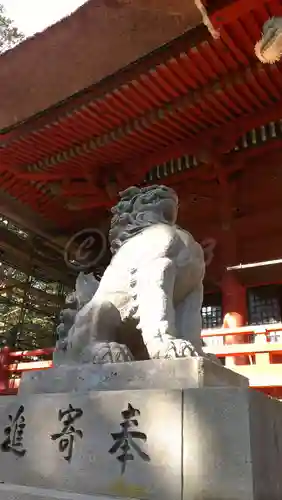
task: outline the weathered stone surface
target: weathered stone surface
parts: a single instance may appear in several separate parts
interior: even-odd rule
[[[260,500],[281,500],[282,496],[282,476],[281,472],[282,456],[282,403],[276,399],[268,398],[261,393],[253,391],[250,394],[250,437],[252,453],[252,461],[254,481],[254,498]]]
[[[155,360],[97,365],[90,364],[78,365],[63,365],[46,371],[40,370],[24,374],[19,390],[20,394],[33,393],[51,393],[84,392],[94,390],[107,390],[160,389],[164,390],[194,388],[206,386],[248,386],[248,379],[222,366],[204,358],[183,358],[185,359],[161,360]]]
[[[184,461],[183,465],[184,479],[184,497],[193,500],[249,500],[253,499],[252,473],[249,425],[249,392],[239,389],[218,389],[204,390],[184,391],[184,420],[183,427]]]
[[[150,499],[161,498],[165,500],[181,500],[181,465],[182,395],[181,391],[125,391],[121,392],[99,392],[82,395],[64,395],[60,394],[27,396],[23,398],[19,396],[7,406],[6,411],[0,410],[0,420],[1,444],[5,438],[3,430],[8,423],[8,415],[15,415],[19,407],[23,404],[26,425],[24,432],[23,446],[27,453],[22,457],[17,457],[11,452],[0,452],[0,481],[22,485],[91,495],[98,494],[113,496]],[[128,409],[129,405],[140,411],[130,418],[138,420],[138,426],[133,424],[131,430],[145,433],[147,440],[134,435],[129,443],[134,459],[126,462],[126,470],[122,474],[122,463],[116,458],[122,454],[122,449],[109,451],[115,442],[111,433],[119,433],[123,430],[120,424],[129,417],[120,413]],[[72,425],[83,432],[83,436],[75,435],[73,454],[70,461],[65,460],[69,450],[59,451],[59,440],[52,440],[51,435],[61,432],[66,416],[59,422],[58,411],[67,409],[69,404],[84,412]],[[139,456],[134,443],[140,447],[143,457]]]
[[[57,490],[49,489],[48,490],[40,488],[28,487],[6,484],[0,484],[0,496],[1,500],[113,500],[113,496],[88,495],[84,495],[68,492],[61,492]]]
[[[83,395],[67,394],[27,395],[2,399],[7,402],[0,405],[0,444],[5,438],[3,430],[8,422],[8,414],[14,415],[19,406],[24,405],[25,424],[23,446],[27,451],[24,457],[17,457],[11,453],[0,452],[0,500],[46,500],[50,498],[76,500],[89,500],[83,495],[91,495],[92,500],[101,500],[96,495],[106,495],[112,497],[161,500],[282,500],[281,464],[282,460],[282,407],[281,403],[249,389],[232,387],[206,387],[176,391],[145,391],[91,392]],[[128,462],[122,475],[122,463],[116,458],[122,453],[121,449],[108,453],[115,442],[111,433],[122,432],[121,422],[129,415],[120,415],[130,405],[141,412],[135,416],[139,426],[133,426],[133,430],[145,433],[148,440],[134,439],[149,458],[144,461],[130,443],[134,459]],[[67,409],[70,404],[84,412],[73,424],[75,429],[82,429],[83,437],[76,435],[72,459],[66,462],[67,449],[60,453],[57,440],[52,440],[50,435],[61,432],[63,422],[58,421],[58,411]],[[23,491],[17,490],[19,486],[31,489]],[[46,497],[42,489],[46,488]]]
[[[205,271],[205,261],[203,249],[188,231],[181,229],[177,224],[178,196],[172,188],[161,185],[153,185],[144,187],[132,186],[121,192],[119,201],[111,210],[112,214],[110,230],[108,235],[112,257],[99,283],[93,276],[80,273],[77,279],[75,295],[79,306],[72,327],[66,318],[69,314],[62,314],[62,324],[59,328],[59,338],[54,358],[55,364],[103,362],[106,356],[112,362],[118,362],[108,345],[101,358],[101,352],[97,345],[101,342],[116,342],[126,345],[131,352],[130,359],[144,359],[140,352],[132,350],[134,343],[127,344],[128,323],[131,324],[131,337],[139,337],[141,332],[143,345],[146,352],[146,359],[172,359],[199,356],[203,355],[201,336],[201,310],[203,298],[203,282]],[[56,351],[63,351],[65,356],[58,356]]]
[[[281,403],[255,391],[236,388],[205,388],[198,390],[184,390],[183,455],[183,499],[198,500],[277,500],[282,498],[281,464],[282,460],[282,407]]]

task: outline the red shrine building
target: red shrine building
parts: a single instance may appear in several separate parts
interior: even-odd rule
[[[44,265],[52,277],[71,287],[74,277],[72,271],[65,266],[62,255],[65,244],[76,231],[93,226],[107,234],[111,206],[117,201],[117,193],[130,185],[165,184],[174,188],[180,197],[179,225],[190,231],[204,247],[207,261],[203,310],[203,329],[214,329],[215,340],[204,342],[242,373],[272,374],[273,383],[257,382],[256,387],[276,387],[282,384],[280,332],[282,319],[282,152],[282,63],[264,64],[256,57],[254,47],[260,38],[263,25],[269,18],[282,15],[282,6],[279,0],[215,0],[197,1],[163,0],[126,2],[120,0],[88,1],[73,14],[45,31],[30,38],[0,57],[0,122],[1,134],[0,165],[0,213],[34,235],[35,260],[37,266]],[[16,249],[4,232],[0,244],[2,261],[29,265],[25,244]],[[109,253],[98,264],[102,267],[108,264]],[[258,370],[256,359],[266,366],[264,372]],[[216,331],[223,326],[231,330]],[[222,333],[227,337],[223,346]]]

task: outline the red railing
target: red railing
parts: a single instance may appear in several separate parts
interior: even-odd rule
[[[0,395],[12,395],[16,394],[19,386],[22,373],[34,370],[49,369],[53,366],[52,359],[53,348],[38,349],[31,351],[12,351],[7,347],[0,350]],[[34,360],[34,358],[46,358]]]
[[[225,337],[231,335],[244,335],[253,337],[253,341],[244,344],[222,345],[218,345],[214,347],[205,347],[206,351],[214,354],[220,358],[225,358],[225,363],[227,367],[247,377],[251,387],[256,388],[274,396],[282,397],[282,342],[271,342],[269,337],[272,333],[281,332],[282,336],[282,323],[277,324],[272,324],[256,326],[248,326],[235,329],[226,329],[222,328],[216,329],[202,330],[202,339],[218,337]],[[11,395],[16,394],[19,386],[22,373],[33,370],[48,369],[52,367],[52,359],[53,348],[39,349],[31,351],[22,351],[14,352],[5,347],[0,352],[0,395]],[[246,357],[248,364],[236,365],[236,357],[242,358],[242,354]]]
[[[234,335],[246,336],[246,343],[235,344],[231,345],[220,345],[204,348],[207,352],[215,354],[219,358],[225,358],[225,366],[248,378],[250,386],[276,397],[282,398],[282,323],[252,326],[247,326],[234,329],[229,329],[225,328],[205,330],[202,331],[202,338],[235,336]],[[281,341],[277,342],[272,341],[271,336],[277,333],[281,334]],[[242,355],[246,359],[246,363],[242,365]],[[240,358],[240,364],[236,364],[236,358]],[[252,341],[248,341],[251,335]]]

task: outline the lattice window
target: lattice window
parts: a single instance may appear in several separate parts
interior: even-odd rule
[[[281,287],[272,285],[267,285],[269,286],[265,286],[254,288],[248,289],[248,302],[249,324],[263,324],[281,322],[281,306],[280,301],[281,291]]]
[[[202,309],[202,325],[204,329],[213,328],[217,328],[221,326],[222,322],[222,311],[221,306],[203,306]]]
[[[270,285],[248,289],[248,306],[249,324],[265,324],[281,322],[281,309],[282,289],[281,285]],[[270,342],[281,342],[281,332],[271,332],[268,337]]]
[[[204,298],[202,309],[202,328],[204,329],[221,328],[223,320],[222,301],[221,294],[207,294]],[[222,336],[212,337],[202,339],[204,344],[206,348],[223,345],[224,341]]]
[[[204,298],[202,309],[202,325],[203,329],[214,328],[218,328],[222,326],[222,313],[221,294],[207,294]]]

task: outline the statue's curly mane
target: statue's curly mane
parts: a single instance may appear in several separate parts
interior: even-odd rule
[[[120,193],[120,200],[116,206],[111,209],[113,216],[111,222],[111,227],[109,233],[109,240],[113,254],[130,238],[137,234],[145,228],[158,223],[163,223],[172,225],[175,224],[178,206],[178,197],[174,190],[165,186],[159,185],[152,185],[152,186],[140,188],[136,187],[131,187]]]

